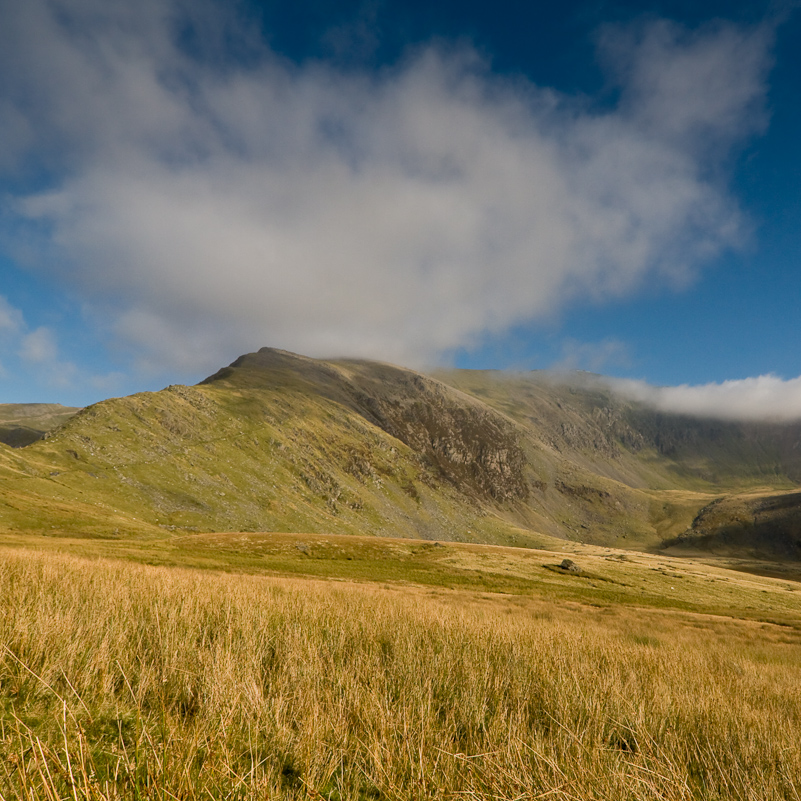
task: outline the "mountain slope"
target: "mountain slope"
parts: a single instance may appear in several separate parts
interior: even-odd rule
[[[421,454],[371,421],[364,391],[323,363],[273,352],[267,364],[263,353],[255,364],[236,364],[196,388],[179,387],[106,401],[83,410],[45,440],[20,451],[0,452],[0,473],[3,479],[0,519],[7,527],[56,532],[82,531],[106,536],[129,531],[156,533],[161,529],[326,531],[343,533],[414,534],[431,538],[519,541],[526,536],[511,523],[489,514],[484,499],[519,491],[505,473],[504,425],[487,424],[487,439],[476,445],[481,454],[467,468],[458,435]],[[454,415],[463,414],[466,426],[475,421],[474,402],[465,398],[466,410],[451,404]],[[462,475],[451,475],[442,466],[460,464]],[[448,391],[431,381],[430,398]],[[416,442],[410,417],[405,428],[410,442]],[[404,425],[403,417],[386,410],[396,426]],[[413,383],[417,377],[399,372],[399,377]]]
[[[780,494],[759,493],[728,496],[714,501],[701,509],[688,529],[676,538],[665,543],[667,549],[673,552],[703,552],[726,556],[766,558],[782,561],[801,561],[801,492],[789,492]]]
[[[194,387],[172,386],[164,390],[105,401],[78,412],[43,440],[17,451],[0,445],[0,524],[8,529],[67,534],[164,536],[165,531],[283,531],[387,535],[531,545],[556,537],[633,547],[655,547],[686,532],[701,509],[718,498],[761,487],[774,492],[791,488],[799,467],[797,452],[787,444],[800,434],[798,427],[748,427],[660,415],[616,397],[609,389],[584,378],[565,383],[541,374],[510,375],[451,370],[431,377],[397,367],[365,361],[321,361],[270,349],[243,356]]]
[[[533,436],[589,470],[615,478],[631,486],[658,489],[693,489],[716,492],[765,486],[790,488],[801,482],[801,423],[747,423],[699,418],[660,412],[620,397],[600,377],[587,374],[556,375],[543,372],[512,374],[489,371],[439,371],[438,378],[475,396],[528,427]]]
[[[285,389],[302,383],[307,393],[335,400],[409,447],[428,477],[457,491],[462,504],[477,505],[514,524],[558,536],[570,535],[598,542],[635,538],[655,541],[655,531],[648,521],[650,499],[616,480],[598,474],[568,459],[533,435],[530,428],[448,384],[405,369],[364,361],[322,362],[264,348],[257,354],[247,355],[205,382],[247,391],[279,383]]]

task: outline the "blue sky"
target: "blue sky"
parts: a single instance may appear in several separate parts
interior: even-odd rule
[[[382,1],[265,3],[95,0],[0,0],[0,132],[0,402],[56,401],[80,406],[106,397],[200,379],[242,354],[268,344],[315,356],[359,356],[422,367],[442,363],[484,368],[578,368],[654,385],[681,385],[697,399],[745,397],[780,416],[801,416],[801,314],[801,96],[801,11],[777,2],[437,2]]]

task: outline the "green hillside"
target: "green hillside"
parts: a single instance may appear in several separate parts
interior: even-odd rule
[[[241,358],[194,387],[173,386],[161,391],[105,401],[75,413],[45,438],[18,450],[0,445],[0,527],[39,534],[161,538],[194,532],[271,531],[369,535],[536,546],[554,537],[596,544],[648,549],[671,543],[690,529],[700,510],[719,499],[744,492],[770,494],[792,490],[801,471],[799,426],[748,426],[659,414],[621,399],[589,376],[558,380],[544,373],[505,374],[476,371],[444,371],[432,377],[397,367],[365,361],[320,361],[269,348]]]
[[[665,546],[672,552],[696,555],[703,552],[727,556],[766,557],[782,562],[801,562],[801,492],[774,494],[761,492],[752,494],[746,493],[724,497],[716,500],[701,509],[688,529]]]
[[[276,364],[265,365],[263,353],[253,364],[242,362],[195,388],[179,387],[102,402],[82,411],[48,438],[21,451],[3,450],[0,459],[4,479],[0,517],[7,528],[64,534],[79,530],[107,537],[134,532],[155,535],[174,530],[272,530],[399,535],[412,533],[429,538],[527,542],[526,535],[511,523],[487,512],[493,495],[506,491],[502,475],[489,465],[455,477],[356,411],[347,380],[325,372],[333,368],[301,358],[278,355]],[[503,432],[492,430],[487,434],[487,465]],[[443,457],[448,465],[457,458]]]

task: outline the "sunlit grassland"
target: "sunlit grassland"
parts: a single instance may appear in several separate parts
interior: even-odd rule
[[[65,536],[38,536],[16,532],[2,532],[3,544],[47,552],[82,555],[93,558],[120,558],[151,566],[186,567],[240,574],[287,576],[431,587],[601,605],[617,605],[700,612],[801,626],[801,585],[793,581],[764,579],[680,558],[586,545],[528,533],[527,540],[539,542],[539,548],[518,548],[383,537],[285,533],[230,532],[186,535],[181,533],[110,538]],[[575,573],[557,569],[564,558],[574,559],[581,570]]]
[[[0,791],[4,799],[69,798],[351,798],[796,799],[801,790],[801,595],[790,582],[750,577],[689,562],[575,546],[569,554],[362,538],[245,534],[173,538],[160,543],[86,542],[82,559],[59,550],[81,551],[80,543],[43,537],[0,552]],[[556,567],[567,554],[582,570],[571,574]],[[179,567],[180,559],[211,569]],[[136,564],[148,557],[162,565]]]

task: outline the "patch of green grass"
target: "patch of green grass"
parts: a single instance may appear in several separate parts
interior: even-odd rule
[[[550,550],[346,535],[239,532],[113,539],[15,535],[5,536],[6,545],[63,553],[127,560],[153,566],[200,568],[217,572],[329,579],[370,584],[441,588],[596,605],[602,607],[630,607],[701,612],[753,620],[766,620],[801,628],[801,590],[794,592],[792,582],[743,574],[691,560],[550,541]],[[567,557],[577,564],[577,572],[561,570],[558,565]]]

